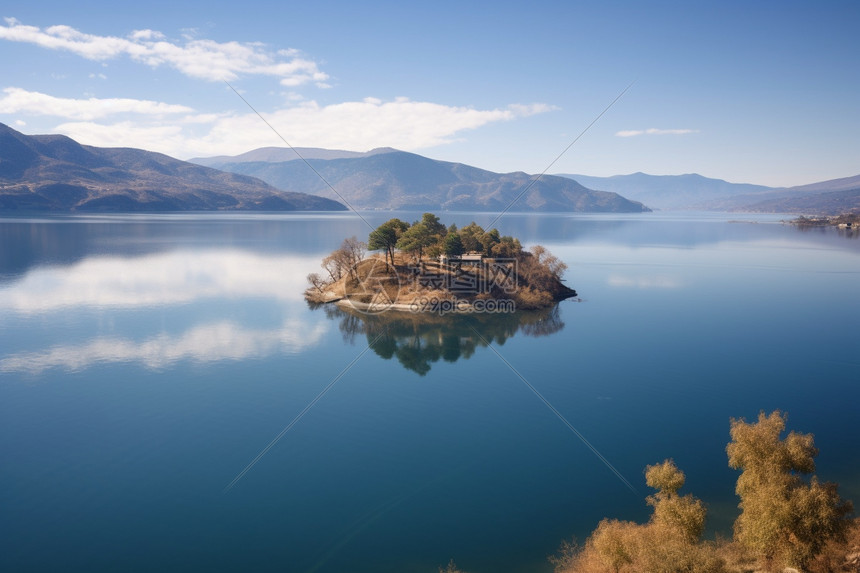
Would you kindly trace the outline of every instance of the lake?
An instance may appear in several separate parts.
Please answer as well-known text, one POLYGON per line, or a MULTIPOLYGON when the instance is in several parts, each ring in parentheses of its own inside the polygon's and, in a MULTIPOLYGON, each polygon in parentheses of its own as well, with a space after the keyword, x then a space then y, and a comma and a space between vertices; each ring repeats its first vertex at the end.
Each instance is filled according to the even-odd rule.
MULTIPOLYGON (((800 230, 771 215, 664 214, 618 215, 505 215, 495 225, 528 245, 542 243, 569 266, 565 279, 580 295, 542 313, 420 317, 390 313, 370 317, 329 307, 311 309, 302 298, 307 274, 348 235, 366 239, 369 227, 355 214, 0 216, 0 569, 7 571, 149 571, 434 572, 452 560, 469 573, 551 571, 547 558, 571 535, 582 541, 603 517, 646 521, 644 467, 671 457, 687 475, 686 488, 709 506, 708 535, 729 534, 736 513, 735 472, 726 466, 729 420, 779 409, 789 413, 788 428, 816 434, 818 477, 839 482, 842 495, 860 502, 860 302, 860 239, 834 229, 800 230)), ((445 213, 442 222, 490 224, 493 214, 445 213)), ((394 216, 415 221, 417 213, 362 213, 372 227, 394 216)))

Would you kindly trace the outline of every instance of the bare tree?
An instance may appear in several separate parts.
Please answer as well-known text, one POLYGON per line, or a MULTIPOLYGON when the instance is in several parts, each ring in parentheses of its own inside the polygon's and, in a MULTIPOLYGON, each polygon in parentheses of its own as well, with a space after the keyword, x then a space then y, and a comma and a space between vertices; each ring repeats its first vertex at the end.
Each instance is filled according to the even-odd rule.
POLYGON ((338 282, 348 270, 348 266, 345 260, 344 254, 338 249, 331 254, 324 258, 321 264, 322 268, 327 272, 330 278, 330 282, 338 282))
POLYGON ((357 278, 357 269, 358 265, 365 257, 367 250, 367 244, 357 239, 358 238, 354 236, 344 240, 340 248, 336 251, 344 260, 344 262, 352 278, 357 278))
POLYGON ((307 277, 308 282, 321 293, 323 292, 323 288, 328 284, 318 273, 309 273, 307 277))

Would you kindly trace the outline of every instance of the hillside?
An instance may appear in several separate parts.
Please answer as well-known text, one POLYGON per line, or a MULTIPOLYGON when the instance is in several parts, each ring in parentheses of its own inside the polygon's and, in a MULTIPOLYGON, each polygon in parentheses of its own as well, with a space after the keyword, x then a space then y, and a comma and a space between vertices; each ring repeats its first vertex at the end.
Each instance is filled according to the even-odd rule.
POLYGON ((796 213, 823 215, 836 215, 846 213, 860 213, 860 175, 842 178, 790 188, 785 192, 772 197, 764 198, 747 206, 750 211, 796 213))
POLYGON ((788 188, 775 188, 750 184, 734 183, 693 174, 661 176, 641 173, 608 177, 595 177, 571 174, 563 175, 591 188, 616 192, 634 200, 640 201, 655 209, 674 210, 694 210, 833 214, 860 210, 860 175, 788 188))
POLYGON ((0 123, 0 210, 90 211, 174 211, 197 210, 344 210, 344 206, 334 201, 301 193, 281 191, 255 178, 224 172, 178 160, 162 154, 129 148, 101 148, 82 145, 63 135, 25 135, 0 123))
POLYGON ((565 174, 560 176, 571 178, 590 188, 616 192, 634 200, 642 202, 655 209, 669 210, 700 209, 715 201, 723 201, 733 197, 773 191, 774 188, 749 184, 732 183, 719 179, 708 178, 698 174, 668 175, 652 175, 639 172, 631 174, 606 177, 596 177, 577 174, 565 174))
POLYGON ((744 210, 754 212, 773 212, 807 214, 824 215, 835 215, 849 213, 860 213, 860 184, 857 188, 838 191, 825 192, 795 196, 785 196, 762 201, 746 206, 744 210))
MULTIPOLYGON (((354 157, 340 157, 332 159, 317 159, 307 156, 308 161, 344 199, 357 209, 378 210, 433 210, 502 211, 530 185, 535 176, 520 172, 500 174, 462 164, 434 160, 416 154, 382 148, 354 157)), ((650 210, 640 203, 626 199, 616 193, 590 190, 570 179, 554 176, 543 176, 513 206, 513 211, 622 212, 644 212, 650 210)), ((340 198, 302 161, 295 159, 284 161, 248 161, 249 157, 272 156, 272 151, 255 150, 249 154, 224 161, 196 160, 230 172, 257 177, 272 185, 336 199, 340 198)), ((286 155, 293 154, 292 150, 284 150, 286 155)))

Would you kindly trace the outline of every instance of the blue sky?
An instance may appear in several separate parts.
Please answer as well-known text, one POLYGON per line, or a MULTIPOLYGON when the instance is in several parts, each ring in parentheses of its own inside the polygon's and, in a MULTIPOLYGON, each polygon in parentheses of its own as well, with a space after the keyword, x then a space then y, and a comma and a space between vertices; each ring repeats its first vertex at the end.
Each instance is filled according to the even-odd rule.
POLYGON ((387 146, 502 172, 542 172, 630 83, 634 84, 548 171, 606 176, 641 171, 654 174, 698 173, 731 181, 786 186, 860 174, 860 2, 539 2, 374 2, 190 3, 153 1, 125 5, 115 2, 34 2, 3 6, 0 23, 0 121, 26 133, 63 133, 91 145, 141 147, 183 158, 230 154, 283 143, 225 83, 226 79, 293 145, 359 150, 387 146))

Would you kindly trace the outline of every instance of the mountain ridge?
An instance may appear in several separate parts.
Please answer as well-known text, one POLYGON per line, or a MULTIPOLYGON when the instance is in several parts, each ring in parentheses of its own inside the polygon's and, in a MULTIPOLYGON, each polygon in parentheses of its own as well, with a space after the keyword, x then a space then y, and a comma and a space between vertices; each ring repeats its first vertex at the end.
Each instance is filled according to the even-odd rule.
POLYGON ((253 151, 239 156, 240 160, 212 162, 212 166, 226 171, 258 177, 272 185, 341 200, 357 209, 376 210, 434 210, 499 211, 511 208, 515 211, 545 212, 550 211, 579 212, 646 212, 651 210, 639 202, 631 201, 617 193, 591 190, 570 179, 548 175, 540 177, 522 172, 497 173, 464 164, 431 159, 417 154, 382 147, 356 156, 339 157, 332 159, 304 158, 315 170, 308 169, 304 162, 297 159, 276 162, 246 160, 256 156, 253 151))
POLYGON ((387 147, 375 148, 365 152, 361 152, 333 149, 306 147, 293 147, 295 148, 270 146, 255 149, 235 156, 219 155, 221 156, 190 158, 188 162, 210 167, 217 164, 227 162, 239 163, 252 162, 277 162, 297 160, 322 159, 326 160, 335 159, 365 157, 376 154, 397 151, 393 148, 387 147))
POLYGON ((656 209, 684 209, 701 208, 711 201, 724 199, 735 195, 760 193, 775 190, 771 187, 742 183, 731 183, 721 179, 709 178, 696 173, 690 173, 675 175, 653 175, 641 172, 607 177, 590 176, 579 174, 559 174, 559 176, 570 178, 594 189, 614 191, 633 199, 643 202, 656 209))
POLYGON ((0 122, 0 210, 87 211, 283 210, 345 210, 344 206, 335 201, 305 194, 279 190, 254 177, 229 173, 179 160, 160 153, 131 148, 103 148, 83 145, 64 135, 25 135, 0 122))
POLYGON ((668 175, 651 175, 638 172, 632 174, 598 177, 575 174, 561 174, 591 188, 614 191, 632 199, 640 201, 656 209, 803 213, 832 214, 849 211, 860 211, 860 175, 835 179, 792 187, 771 187, 742 183, 731 183, 721 179, 709 178, 698 174, 668 175))

